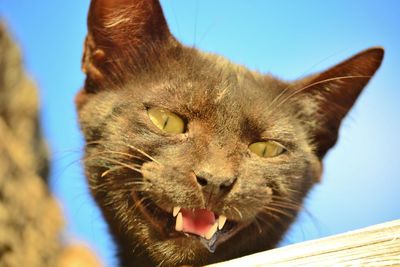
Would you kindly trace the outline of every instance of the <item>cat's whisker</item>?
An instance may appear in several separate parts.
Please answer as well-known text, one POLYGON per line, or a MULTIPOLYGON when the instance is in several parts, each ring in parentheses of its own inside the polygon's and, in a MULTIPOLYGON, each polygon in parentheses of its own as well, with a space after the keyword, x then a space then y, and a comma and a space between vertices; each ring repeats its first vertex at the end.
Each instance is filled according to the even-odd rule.
POLYGON ((132 181, 128 182, 125 182, 119 186, 112 185, 111 183, 106 185, 103 185, 104 188, 113 188, 113 190, 117 190, 122 193, 131 193, 132 191, 139 192, 144 192, 146 188, 144 188, 146 185, 147 184, 143 182, 139 182, 132 181), (131 187, 132 185, 132 189, 131 187))
POLYGON ((54 173, 53 183, 57 184, 60 181, 63 174, 64 173, 70 168, 75 165, 79 165, 79 164, 81 161, 81 159, 77 159, 75 160, 71 160, 73 161, 69 162, 64 166, 59 169, 61 170, 56 171, 55 175, 54 173))
POLYGON ((285 95, 292 86, 291 84, 287 84, 289 85, 286 87, 275 97, 272 100, 268 105, 266 108, 266 110, 270 110, 271 106, 272 108, 273 106, 276 102, 280 100, 281 96, 282 98, 284 94, 285 95))
MULTIPOLYGON (((132 250, 132 254, 134 254, 139 247, 140 245, 139 241, 138 244, 136 244, 132 250)), ((132 227, 132 226, 131 225, 131 227, 132 227)))
POLYGON ((273 203, 269 203, 269 206, 277 208, 283 208, 295 211, 297 211, 301 210, 301 207, 297 206, 293 206, 285 204, 273 203))
POLYGON ((254 221, 255 224, 258 229, 258 233, 261 234, 262 232, 262 228, 258 221, 258 220, 257 216, 254 221))
POLYGON ((236 211, 240 218, 243 219, 243 216, 239 209, 233 206, 232 208, 236 211))
POLYGON ((233 213, 232 208, 230 208, 227 204, 226 210, 224 212, 225 216, 229 218, 232 218, 234 214, 233 213))
POLYGON ((120 161, 113 159, 101 156, 98 156, 98 158, 108 161, 127 168, 133 170, 133 171, 141 173, 141 170, 137 168, 132 166, 129 164, 124 163, 120 161))
POLYGON ((125 146, 138 152, 145 156, 149 159, 156 163, 161 164, 161 163, 144 151, 130 144, 125 143, 122 141, 93 141, 87 143, 87 147, 89 145, 97 144, 102 145, 115 144, 123 146, 125 146))
POLYGON ((103 172, 100 176, 102 178, 103 178, 110 173, 116 170, 118 170, 125 167, 121 166, 116 166, 118 167, 114 167, 107 170, 103 172))
POLYGON ((296 207, 302 207, 302 204, 300 204, 295 201, 289 199, 279 198, 270 198, 272 199, 271 203, 285 204, 290 205, 296 207))
POLYGON ((165 261, 166 259, 162 260, 157 266, 157 267, 161 267, 165 261))
MULTIPOLYGON (((297 205, 298 205, 298 201, 295 200, 285 196, 273 195, 272 194, 272 199, 278 201, 282 201, 286 203, 291 203, 297 205)), ((301 193, 301 192, 297 190, 293 190, 287 189, 287 191, 291 191, 295 193, 301 193)))
MULTIPOLYGON (((95 160, 101 158, 102 158, 103 155, 106 155, 113 154, 112 151, 103 151, 99 152, 96 153, 90 154, 91 155, 84 158, 83 157, 83 161, 88 161, 95 160)), ((140 167, 141 165, 142 164, 134 163, 130 163, 133 165, 140 167)))
POLYGON ((273 201, 267 204, 270 205, 274 205, 279 206, 279 205, 283 207, 298 209, 301 209, 302 207, 303 206, 299 204, 295 204, 288 202, 276 200, 273 201))
POLYGON ((294 215, 286 212, 280 209, 271 207, 272 206, 266 206, 265 205, 264 210, 277 213, 278 214, 280 214, 288 217, 289 218, 294 218, 294 215))
POLYGON ((131 146, 133 145, 128 145, 129 148, 133 149, 142 154, 154 162, 155 162, 161 165, 161 163, 151 156, 142 150, 138 148, 131 146))
MULTIPOLYGON (((267 107, 267 110, 283 95, 293 86, 290 82, 282 91, 282 92, 275 97, 267 107)), ((336 55, 338 53, 335 53, 331 55, 314 64, 310 67, 304 72, 300 75, 299 76, 301 77, 305 75, 309 72, 315 67, 336 55)))
MULTIPOLYGON (((260 214, 255 217, 255 221, 258 223, 260 220, 263 225, 267 225, 267 226, 272 229, 274 228, 273 226, 273 222, 272 224, 271 220, 267 220, 267 219, 262 217, 262 214, 260 214)), ((274 220, 279 222, 281 219, 277 215, 273 214, 269 214, 271 213, 267 214, 274 219, 274 220)))
POLYGON ((198 4, 199 4, 198 0, 195 3, 195 11, 194 18, 195 16, 194 27, 194 35, 193 46, 195 49, 196 45, 197 33, 197 28, 198 14, 199 8, 198 4))
POLYGON ((135 210, 140 206, 144 204, 142 203, 148 199, 150 198, 148 197, 141 197, 141 199, 137 201, 136 200, 133 207, 133 211, 137 211, 135 210))
POLYGON ((282 91, 272 102, 277 103, 274 108, 272 105, 269 105, 269 108, 272 107, 272 110, 269 110, 269 113, 272 113, 278 108, 287 102, 295 96, 313 86, 330 82, 339 80, 352 79, 362 78, 365 79, 370 79, 371 77, 372 76, 358 75, 347 75, 349 76, 345 76, 335 77, 319 81, 309 84, 299 89, 293 90, 293 92, 291 92, 284 98, 280 101, 279 102, 279 98, 284 97, 284 96, 290 87, 291 86, 289 86, 282 91))
POLYGON ((212 22, 205 30, 199 39, 197 46, 200 46, 201 44, 205 39, 208 33, 211 32, 212 29, 219 23, 221 22, 219 20, 222 18, 218 17, 214 17, 213 21, 212 22))
POLYGON ((134 155, 127 153, 118 151, 106 150, 104 151, 98 152, 93 154, 93 155, 110 154, 114 154, 128 157, 130 158, 141 159, 143 158, 136 156, 138 155, 134 155))
POLYGON ((292 211, 298 211, 302 210, 303 207, 302 206, 287 204, 289 203, 282 203, 270 202, 272 203, 268 203, 268 206, 280 209, 286 209, 292 211))
POLYGON ((124 156, 129 158, 140 159, 138 160, 143 160, 143 158, 136 155, 130 154, 125 152, 109 150, 105 150, 101 151, 94 153, 91 154, 90 157, 94 157, 99 155, 110 154, 124 156))
MULTIPOLYGON (((281 201, 287 203, 291 203, 299 206, 298 201, 297 201, 286 196, 273 195, 271 196, 272 200, 277 201, 281 201)), ((299 193, 299 191, 295 190, 291 190, 292 192, 299 193)))
POLYGON ((263 213, 258 214, 257 217, 258 218, 263 218, 263 221, 265 221, 265 218, 262 217, 263 214, 273 218, 274 219, 278 222, 279 222, 283 219, 281 217, 274 213, 270 211, 266 211, 264 208, 263 213))
POLYGON ((296 193, 302 193, 300 192, 302 191, 291 188, 287 188, 286 191, 288 191, 296 193))
MULTIPOLYGON (((83 159, 85 162, 94 161, 98 159, 103 159, 103 161, 105 157, 102 157, 102 155, 106 155, 110 153, 106 152, 100 152, 91 155, 83 159)), ((142 167, 142 164, 135 163, 129 162, 129 165, 133 167, 140 168, 142 167)), ((116 160, 118 159, 115 159, 107 157, 107 159, 111 159, 116 160)), ((118 161, 121 162, 123 161, 118 161)))
MULTIPOLYGON (((146 182, 142 181, 131 181, 129 182, 130 181, 126 182, 125 181, 124 185, 146 185, 146 182)), ((129 190, 131 190, 130 188, 129 190)))

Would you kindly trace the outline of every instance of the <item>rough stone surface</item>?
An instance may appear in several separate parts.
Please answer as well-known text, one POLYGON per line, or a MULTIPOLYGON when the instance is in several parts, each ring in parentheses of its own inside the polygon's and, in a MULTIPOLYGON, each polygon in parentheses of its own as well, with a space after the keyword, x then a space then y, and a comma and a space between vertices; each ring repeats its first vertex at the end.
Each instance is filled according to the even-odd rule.
POLYGON ((6 30, 4 24, 0 23, 0 267, 18 267, 25 266, 36 267, 55 266, 61 251, 60 235, 63 224, 62 216, 58 204, 50 194, 47 183, 48 157, 47 149, 42 137, 38 121, 39 102, 37 88, 24 72, 19 48, 14 44, 6 30))

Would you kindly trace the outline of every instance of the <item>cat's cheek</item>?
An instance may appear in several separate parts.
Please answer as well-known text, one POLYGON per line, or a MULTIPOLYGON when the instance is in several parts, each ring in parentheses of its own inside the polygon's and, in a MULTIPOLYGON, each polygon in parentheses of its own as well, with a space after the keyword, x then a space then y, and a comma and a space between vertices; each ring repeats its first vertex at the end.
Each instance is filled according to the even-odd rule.
POLYGON ((88 96, 87 92, 83 89, 81 89, 76 95, 74 100, 78 111, 80 111, 85 104, 86 104, 88 100, 88 96))
POLYGON ((319 159, 315 159, 312 165, 312 174, 314 178, 313 182, 317 183, 321 182, 322 175, 323 171, 323 167, 322 163, 319 159))

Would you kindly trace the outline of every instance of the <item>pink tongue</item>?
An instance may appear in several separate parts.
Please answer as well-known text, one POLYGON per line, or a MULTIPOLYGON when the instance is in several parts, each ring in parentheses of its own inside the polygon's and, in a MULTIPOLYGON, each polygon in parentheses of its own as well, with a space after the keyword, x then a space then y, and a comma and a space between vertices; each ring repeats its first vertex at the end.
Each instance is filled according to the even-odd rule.
POLYGON ((185 232, 195 234, 204 237, 210 228, 211 228, 215 221, 215 217, 214 213, 208 210, 204 209, 186 209, 182 208, 181 210, 183 221, 183 232, 185 232))

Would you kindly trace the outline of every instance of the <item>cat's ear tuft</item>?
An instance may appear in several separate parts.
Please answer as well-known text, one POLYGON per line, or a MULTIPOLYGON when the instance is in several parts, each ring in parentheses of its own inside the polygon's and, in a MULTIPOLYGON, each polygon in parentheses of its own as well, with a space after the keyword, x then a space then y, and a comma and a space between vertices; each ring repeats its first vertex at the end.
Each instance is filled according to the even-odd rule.
POLYGON ((90 5, 88 17, 88 34, 85 41, 85 49, 82 61, 82 68, 88 77, 90 83, 100 83, 105 76, 109 76, 118 71, 115 69, 126 63, 124 60, 128 60, 140 64, 147 58, 147 54, 151 51, 155 51, 173 36, 170 33, 160 4, 158 0, 92 0, 90 5))
POLYGON ((312 130, 312 133, 316 147, 317 157, 322 158, 331 147, 336 143, 340 124, 342 120, 351 108, 362 91, 381 64, 384 54, 384 50, 379 47, 375 48, 371 48, 361 52, 339 64, 321 73, 307 77, 295 83, 296 90, 300 90, 300 95, 304 96, 309 100, 316 104, 312 116, 317 120, 312 130))

